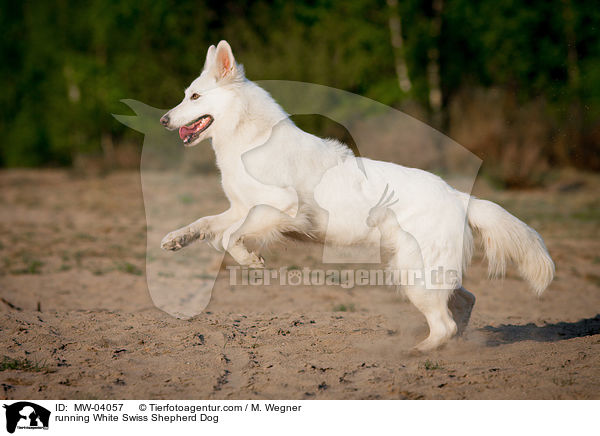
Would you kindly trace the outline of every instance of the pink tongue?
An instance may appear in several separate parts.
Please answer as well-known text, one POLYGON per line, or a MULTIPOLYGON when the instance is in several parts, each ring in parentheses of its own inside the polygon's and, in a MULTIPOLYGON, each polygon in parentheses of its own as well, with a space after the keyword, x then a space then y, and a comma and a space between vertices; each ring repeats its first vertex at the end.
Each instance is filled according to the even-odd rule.
POLYGON ((196 123, 191 126, 184 126, 180 127, 179 131, 179 135, 181 139, 183 139, 189 135, 194 133, 197 129, 196 126, 197 128, 198 123, 196 123))
POLYGON ((201 129, 204 124, 205 120, 204 118, 189 126, 184 126, 180 127, 179 131, 179 135, 181 139, 185 139, 187 136, 196 132, 201 129))

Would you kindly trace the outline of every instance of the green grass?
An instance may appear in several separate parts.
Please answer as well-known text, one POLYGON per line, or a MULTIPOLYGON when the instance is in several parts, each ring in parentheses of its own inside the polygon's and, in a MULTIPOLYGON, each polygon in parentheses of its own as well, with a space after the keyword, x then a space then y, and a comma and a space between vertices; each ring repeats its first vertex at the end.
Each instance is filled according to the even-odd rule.
POLYGON ((175 274, 171 272, 162 272, 161 270, 158 274, 159 277, 164 277, 168 278, 176 276, 175 275, 175 274))
POLYGON ((596 222, 600 221, 600 208, 589 206, 591 207, 584 208, 578 211, 571 214, 571 217, 576 220, 583 221, 592 222, 596 222))
POLYGON ((133 264, 128 262, 122 262, 117 264, 117 269, 122 272, 135 275, 141 275, 144 273, 143 272, 140 268, 133 264))
POLYGON ((37 259, 27 258, 23 258, 25 264, 23 268, 17 269, 12 271, 13 274, 41 274, 41 269, 44 264, 43 262, 37 259))
POLYGON ((211 280, 215 278, 215 276, 207 273, 203 273, 201 274, 197 274, 193 275, 193 278, 205 280, 211 280))
POLYGON ((347 305, 343 304, 341 304, 334 306, 333 311, 336 312, 355 312, 355 305, 352 303, 351 303, 347 305))
POLYGON ((49 368, 45 364, 41 364, 38 362, 34 362, 27 359, 16 359, 4 356, 0 362, 0 371, 15 370, 30 372, 48 372, 49 368))
POLYGON ((190 194, 183 194, 179 196, 179 200, 182 201, 180 202, 187 205, 192 203, 194 199, 190 194))
POLYGON ((74 253, 74 257, 76 261, 77 266, 80 267, 82 262, 83 257, 85 256, 85 252, 82 250, 78 250, 74 253))
POLYGON ((76 233, 75 238, 82 240, 94 242, 98 239, 94 236, 86 233, 80 232, 78 233, 76 233))
POLYGON ((424 369, 427 370, 434 370, 441 369, 444 367, 438 362, 434 362, 428 359, 423 364, 424 369))
POLYGON ((574 384, 576 382, 571 378, 561 379, 556 377, 552 379, 553 383, 559 386, 570 386, 574 384))

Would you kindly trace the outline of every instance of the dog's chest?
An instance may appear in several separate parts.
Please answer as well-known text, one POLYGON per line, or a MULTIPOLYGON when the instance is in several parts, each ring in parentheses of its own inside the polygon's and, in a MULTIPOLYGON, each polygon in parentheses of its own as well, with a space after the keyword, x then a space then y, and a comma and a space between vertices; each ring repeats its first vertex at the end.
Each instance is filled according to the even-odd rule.
POLYGON ((281 190, 274 186, 265 185, 254 178, 247 172, 240 157, 236 159, 222 159, 217 162, 221 172, 221 181, 223 189, 231 204, 246 210, 260 204, 273 204, 272 198, 279 197, 275 192, 281 190))

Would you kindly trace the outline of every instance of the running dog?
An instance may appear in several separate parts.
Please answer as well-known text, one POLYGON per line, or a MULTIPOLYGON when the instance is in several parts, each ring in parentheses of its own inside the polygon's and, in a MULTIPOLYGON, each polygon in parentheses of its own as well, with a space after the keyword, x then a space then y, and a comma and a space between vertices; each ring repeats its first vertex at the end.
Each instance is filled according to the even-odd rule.
POLYGON ((540 295, 554 278, 554 264, 541 237, 537 232, 496 204, 455 190, 439 177, 425 171, 384 162, 355 157, 348 147, 336 140, 319 138, 300 129, 266 91, 245 78, 243 67, 236 63, 229 43, 223 41, 208 49, 203 70, 185 91, 183 100, 161 118, 160 122, 168 129, 178 129, 183 145, 190 147, 210 138, 215 154, 224 191, 230 203, 229 209, 218 215, 204 217, 163 237, 161 247, 166 250, 178 250, 197 240, 205 240, 217 249, 227 251, 239 264, 253 268, 263 268, 265 259, 246 247, 249 240, 265 244, 290 238, 309 238, 343 246, 375 246, 387 249, 387 269, 394 271, 418 268, 426 273, 442 269, 456 273, 435 289, 422 283, 403 284, 397 276, 395 284, 401 285, 406 296, 424 315, 429 326, 429 336, 415 348, 422 351, 434 349, 445 343, 467 324, 475 298, 462 287, 462 274, 470 262, 474 244, 474 233, 480 237, 488 261, 490 276, 501 276, 511 261, 536 294, 540 295))

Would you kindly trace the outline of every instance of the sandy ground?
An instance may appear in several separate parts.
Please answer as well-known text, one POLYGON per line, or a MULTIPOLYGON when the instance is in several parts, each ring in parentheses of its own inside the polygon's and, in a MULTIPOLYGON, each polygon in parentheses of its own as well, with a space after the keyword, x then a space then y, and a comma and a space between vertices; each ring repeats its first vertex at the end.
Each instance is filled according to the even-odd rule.
MULTIPOLYGON (((409 348, 425 337, 428 329, 420 313, 389 288, 377 287, 230 286, 228 271, 222 269, 206 312, 187 320, 177 319, 154 307, 146 283, 146 226, 139 172, 113 173, 105 177, 77 178, 65 171, 0 171, 0 343, 2 358, 0 396, 6 399, 170 399, 600 399, 600 201, 598 197, 600 177, 575 175, 542 191, 495 192, 479 181, 473 193, 497 201, 541 232, 557 264, 557 278, 540 300, 531 294, 512 270, 503 281, 487 281, 485 265, 476 258, 464 283, 478 298, 467 333, 440 350, 424 355, 412 355, 409 348)), ((320 246, 306 244, 265 254, 268 266, 318 265, 320 246)), ((189 209, 195 195, 220 191, 214 177, 196 179, 204 191, 190 190, 189 197, 181 198, 181 209, 189 209)), ((225 264, 234 265, 233 259, 225 257, 225 264)), ((225 207, 216 200, 215 209, 225 207)))

